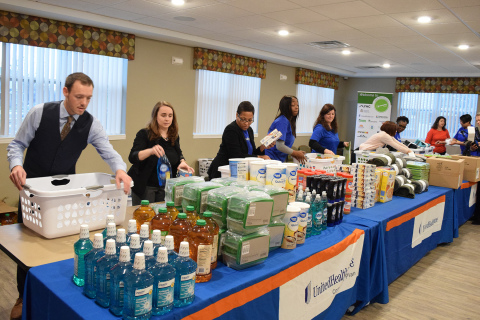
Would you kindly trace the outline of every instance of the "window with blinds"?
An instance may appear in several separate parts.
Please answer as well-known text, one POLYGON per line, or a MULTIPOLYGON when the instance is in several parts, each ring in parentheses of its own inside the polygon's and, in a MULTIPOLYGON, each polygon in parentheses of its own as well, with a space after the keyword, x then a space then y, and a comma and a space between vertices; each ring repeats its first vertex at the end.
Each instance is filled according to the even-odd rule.
POLYGON ((469 114, 473 117, 472 126, 474 121, 477 110, 478 98, 478 94, 429 93, 402 92, 398 93, 397 116, 406 116, 409 120, 406 130, 401 133, 401 139, 416 139, 425 140, 428 132, 438 116, 444 116, 447 121, 447 129, 452 137, 453 137, 460 127, 460 115, 469 114))
POLYGON ((320 87, 300 84, 297 84, 297 91, 296 95, 299 102, 299 116, 297 119, 297 134, 311 134, 313 131, 313 125, 319 114, 323 106, 328 103, 333 104, 334 98, 334 89, 320 87))
POLYGON ((94 82, 93 96, 87 110, 100 121, 109 136, 125 135, 125 122, 127 75, 127 59, 53 49, 6 43, 0 43, 1 51, 1 89, 0 138, 7 138, 14 137, 28 111, 35 105, 46 102, 64 100, 62 91, 66 77, 73 72, 82 72, 88 75, 94 82))

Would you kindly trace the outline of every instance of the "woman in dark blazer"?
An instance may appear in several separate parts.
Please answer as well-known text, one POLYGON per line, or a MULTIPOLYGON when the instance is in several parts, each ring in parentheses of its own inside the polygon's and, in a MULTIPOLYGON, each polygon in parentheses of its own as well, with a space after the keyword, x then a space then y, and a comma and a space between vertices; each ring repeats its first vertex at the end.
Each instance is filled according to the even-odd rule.
POLYGON ((167 101, 161 101, 156 104, 153 109, 150 121, 146 128, 140 130, 137 134, 129 155, 129 161, 133 164, 128 172, 129 176, 133 179, 134 183, 132 190, 132 205, 139 205, 141 200, 148 200, 151 202, 157 202, 164 201, 165 193, 164 186, 159 186, 157 174, 157 163, 159 158, 165 154, 170 162, 172 171, 170 176, 175 177, 178 169, 182 169, 191 172, 195 171, 187 165, 180 147, 178 132, 178 125, 173 107, 167 101))
POLYGON ((248 101, 242 101, 237 108, 236 120, 231 123, 226 127, 222 136, 222 142, 216 157, 212 162, 209 168, 208 173, 210 179, 216 178, 221 176, 218 167, 229 164, 229 159, 236 158, 257 157, 265 159, 271 159, 263 153, 266 148, 262 145, 256 149, 255 144, 253 131, 250 127, 254 120, 254 106, 248 101))

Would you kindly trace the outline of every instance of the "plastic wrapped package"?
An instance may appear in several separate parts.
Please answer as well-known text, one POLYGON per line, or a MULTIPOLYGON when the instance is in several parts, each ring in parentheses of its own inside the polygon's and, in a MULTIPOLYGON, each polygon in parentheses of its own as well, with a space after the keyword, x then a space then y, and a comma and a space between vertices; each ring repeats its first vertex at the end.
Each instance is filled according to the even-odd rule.
POLYGON ((237 181, 237 178, 233 177, 226 177, 222 178, 215 178, 210 180, 210 182, 212 182, 221 184, 225 186, 230 186, 232 183, 237 181))
POLYGON ((270 236, 270 240, 269 251, 272 251, 281 247, 283 239, 284 234, 285 224, 283 221, 277 221, 274 217, 274 221, 271 221, 269 225, 267 226, 270 236))
POLYGON ((267 193, 259 191, 252 191, 247 193, 233 196, 229 199, 227 213, 227 217, 240 221, 242 221, 243 228, 249 229, 269 224, 273 207, 273 200, 267 193))
POLYGON ((244 188, 250 191, 251 190, 257 189, 258 187, 262 187, 263 185, 259 182, 251 180, 238 180, 231 183, 230 186, 236 186, 234 187, 244 188))
POLYGON ((274 204, 273 203, 272 217, 275 216, 284 215, 286 212, 286 208, 288 204, 289 194, 288 190, 278 187, 270 185, 266 185, 259 188, 255 188, 251 191, 262 191, 268 194, 273 200, 274 204))
POLYGON ((227 209, 228 205, 228 201, 233 195, 238 195, 249 192, 243 188, 230 186, 225 186, 208 191, 207 196, 207 204, 206 206, 207 210, 212 212, 212 216, 219 225, 221 227, 226 226, 227 209))
POLYGON ((267 228, 265 227, 258 232, 247 235, 243 235, 237 234, 229 230, 225 232, 225 234, 222 251, 223 261, 227 266, 237 270, 253 266, 263 262, 268 256, 269 250, 270 236, 267 228))
POLYGON ((183 191, 186 184, 205 182, 205 177, 193 176, 191 177, 181 177, 169 179, 166 181, 165 192, 165 200, 166 202, 170 201, 174 202, 177 209, 181 210, 181 204, 183 196, 183 191))
POLYGON ((183 208, 184 213, 186 211, 186 207, 190 205, 194 206, 198 215, 206 211, 207 205, 207 195, 210 190, 217 188, 223 187, 222 185, 217 183, 211 182, 198 182, 200 183, 189 184, 185 185, 183 191, 183 198, 181 203, 183 208))
POLYGON ((225 238, 225 234, 227 230, 226 228, 221 228, 219 229, 218 240, 218 248, 217 253, 219 258, 222 254, 222 251, 223 245, 225 238))

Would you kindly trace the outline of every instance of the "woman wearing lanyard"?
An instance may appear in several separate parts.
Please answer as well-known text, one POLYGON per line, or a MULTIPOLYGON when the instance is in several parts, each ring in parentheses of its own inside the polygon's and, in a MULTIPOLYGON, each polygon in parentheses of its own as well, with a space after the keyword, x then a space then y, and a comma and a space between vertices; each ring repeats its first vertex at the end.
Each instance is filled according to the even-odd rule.
POLYGON ((442 116, 438 116, 433 125, 427 135, 425 142, 430 144, 434 146, 434 152, 443 155, 446 153, 446 149, 445 145, 446 143, 446 139, 450 138, 449 132, 446 128, 446 118, 442 116))
MULTIPOLYGON (((471 123, 472 118, 469 114, 465 114, 460 117, 460 122, 461 126, 452 140, 452 144, 455 144, 460 145, 461 151, 463 155, 465 152, 465 145, 468 138, 468 127, 472 126, 471 123)), ((477 151, 470 151, 470 155, 477 155, 477 151)))
POLYGON ((350 143, 340 141, 337 133, 338 129, 336 118, 336 111, 335 107, 331 104, 325 104, 320 112, 318 117, 314 124, 313 134, 312 135, 309 142, 309 146, 312 148, 312 152, 317 153, 321 153, 335 155, 338 147, 348 147, 350 143))
POLYGON ((222 136, 222 142, 216 157, 212 162, 209 168, 208 173, 210 179, 216 178, 222 176, 218 169, 219 166, 228 165, 231 158, 236 158, 257 157, 267 159, 271 159, 263 152, 266 148, 262 145, 257 148, 255 146, 253 130, 249 127, 254 121, 254 114, 255 110, 253 105, 248 101, 242 101, 237 108, 236 120, 229 124, 225 129, 222 136))
POLYGON ((270 127, 268 133, 276 129, 282 133, 282 135, 274 147, 266 151, 266 153, 271 159, 278 160, 285 162, 288 155, 291 155, 303 164, 306 160, 304 152, 291 149, 296 137, 296 122, 299 112, 299 107, 298 100, 295 96, 285 95, 280 101, 276 118, 270 127))

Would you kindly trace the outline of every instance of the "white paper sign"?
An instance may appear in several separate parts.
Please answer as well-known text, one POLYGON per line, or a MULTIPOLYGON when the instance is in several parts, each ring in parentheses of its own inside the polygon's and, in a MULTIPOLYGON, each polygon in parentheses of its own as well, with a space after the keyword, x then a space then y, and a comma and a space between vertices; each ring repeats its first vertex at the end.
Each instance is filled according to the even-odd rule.
POLYGON ((413 248, 422 243, 423 240, 428 238, 435 232, 440 231, 442 227, 443 218, 444 214, 445 202, 442 202, 438 204, 427 210, 415 217, 412 240, 412 248, 413 248))

